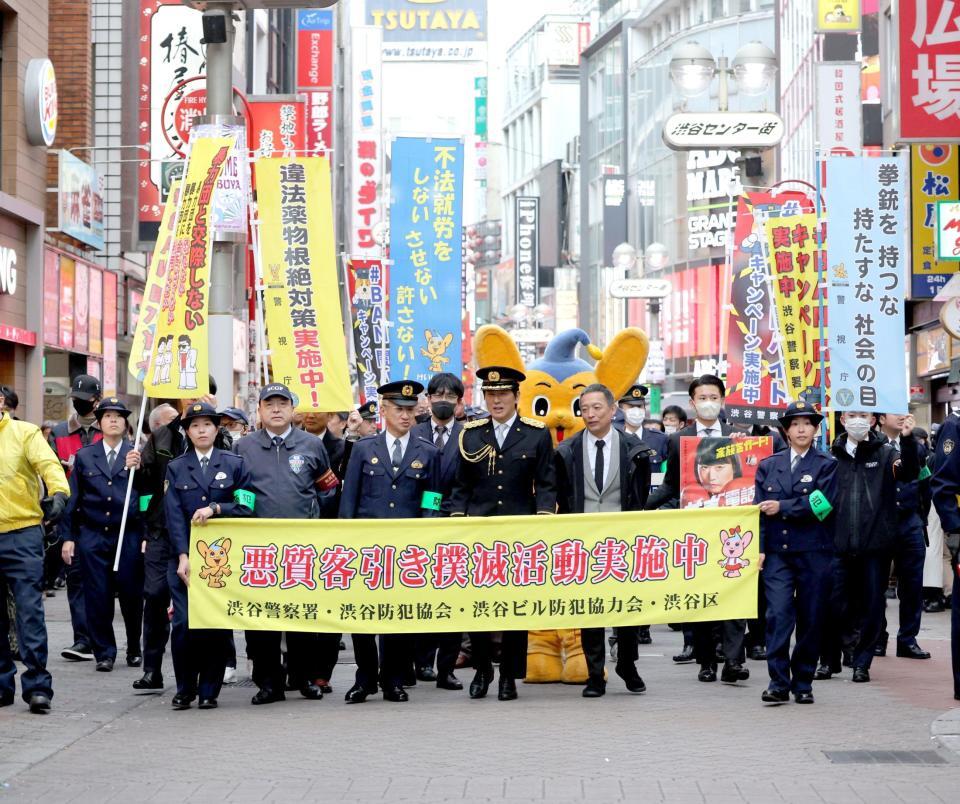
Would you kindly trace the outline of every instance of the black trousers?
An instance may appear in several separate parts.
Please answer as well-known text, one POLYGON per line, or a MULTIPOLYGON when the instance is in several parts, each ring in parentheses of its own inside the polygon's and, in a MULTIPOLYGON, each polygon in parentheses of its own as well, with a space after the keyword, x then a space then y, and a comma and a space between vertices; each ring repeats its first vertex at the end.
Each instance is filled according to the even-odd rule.
MULTIPOLYGON (((527 631, 504 631, 502 640, 500 670, 501 677, 516 679, 523 679, 526 674, 527 642, 527 631)), ((480 671, 492 672, 492 632, 470 632, 473 666, 480 671)))
POLYGON ((745 660, 745 653, 744 644, 746 624, 746 620, 739 619, 698 623, 692 623, 695 660, 700 665, 716 665, 716 650, 715 627, 719 628, 724 653, 727 662, 742 664, 745 660))
POLYGON ((145 672, 161 673, 162 662, 170 632, 170 623, 167 612, 171 601, 170 589, 167 579, 167 566, 169 562, 169 546, 165 538, 147 539, 145 552, 143 556, 144 568, 143 637, 143 668, 145 672))
MULTIPOLYGON (((253 679, 258 688, 271 690, 278 693, 284 691, 285 687, 284 671, 281 659, 281 631, 245 631, 247 655, 253 661, 253 679)), ((291 686, 298 689, 308 682, 320 677, 318 668, 319 648, 319 634, 300 632, 286 632, 287 658, 287 671, 291 681, 291 686)))
POLYGON ((389 634, 381 635, 379 652, 377 636, 372 634, 353 634, 352 639, 357 666, 356 684, 371 692, 376 690, 378 683, 385 688, 395 688, 402 687, 407 663, 411 654, 411 636, 403 634, 389 634))
MULTIPOLYGON (((605 628, 582 628, 581 633, 581 643, 588 669, 588 673, 591 680, 602 681, 605 664, 605 628)), ((638 632, 639 626, 626 626, 614 628, 617 640, 617 665, 633 665, 638 660, 638 632)))
POLYGON ((745 640, 745 644, 747 648, 765 647, 766 641, 766 596, 764 586, 761 582, 758 587, 757 618, 747 621, 747 631, 745 640))
POLYGON ((462 637, 461 633, 450 632, 416 635, 413 639, 413 659, 415 667, 433 667, 436 660, 436 669, 439 676, 443 676, 454 672, 456 661, 459 654, 462 637))
POLYGON ((881 634, 885 604, 885 591, 888 585, 890 558, 886 554, 869 553, 857 555, 834 555, 832 566, 832 589, 829 600, 829 614, 824 617, 819 661, 839 673, 843 649, 851 653, 854 667, 870 668, 873 660, 873 650, 881 634))
POLYGON ((222 685, 225 665, 226 645, 231 632, 227 630, 201 629, 189 629, 187 589, 177 574, 178 558, 170 558, 168 565, 168 581, 174 608, 171 635, 171 651, 177 685, 177 692, 183 695, 198 696, 202 699, 217 699, 222 685))
POLYGON ((340 651, 339 646, 343 635, 339 633, 318 633, 319 642, 317 662, 317 678, 329 681, 332 677, 333 672, 337 663, 340 651))

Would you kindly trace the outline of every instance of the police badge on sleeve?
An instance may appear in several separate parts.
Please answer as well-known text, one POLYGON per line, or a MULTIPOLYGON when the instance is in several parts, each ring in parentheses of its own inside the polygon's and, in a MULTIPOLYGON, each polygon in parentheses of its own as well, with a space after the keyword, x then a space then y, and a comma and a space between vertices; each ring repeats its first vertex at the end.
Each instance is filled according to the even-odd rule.
POLYGON ((288 458, 291 471, 295 474, 299 474, 303 469, 305 465, 305 458, 303 455, 295 453, 288 458))

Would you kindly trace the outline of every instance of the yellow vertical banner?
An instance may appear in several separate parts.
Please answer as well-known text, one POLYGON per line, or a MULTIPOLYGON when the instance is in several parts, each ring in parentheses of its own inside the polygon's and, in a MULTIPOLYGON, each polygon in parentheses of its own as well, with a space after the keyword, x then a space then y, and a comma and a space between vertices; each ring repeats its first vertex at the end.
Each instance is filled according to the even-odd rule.
MULTIPOLYGON (((146 375, 153 349, 162 296, 167 274, 168 263, 176 225, 176 212, 179 201, 181 183, 178 179, 171 185, 163 212, 157 239, 148 270, 128 363, 128 373, 141 383, 146 375)), ((165 361, 158 361, 155 371, 162 370, 165 361)))
POLYGON ((208 307, 210 263, 212 258, 213 228, 210 216, 216 184, 233 144, 232 137, 205 139, 197 138, 191 145, 160 299, 158 318, 147 372, 143 380, 145 394, 150 397, 195 398, 209 393, 208 307))
POLYGON ((343 411, 353 407, 334 247, 330 162, 320 157, 266 158, 256 160, 261 260, 263 273, 265 314, 273 380, 287 385, 298 398, 297 408, 302 411, 343 411))
POLYGON ((801 394, 810 389, 819 390, 825 378, 820 377, 820 334, 821 292, 818 288, 817 243, 817 216, 807 213, 770 218, 765 224, 769 265, 785 375, 787 392, 793 400, 798 400, 801 394))

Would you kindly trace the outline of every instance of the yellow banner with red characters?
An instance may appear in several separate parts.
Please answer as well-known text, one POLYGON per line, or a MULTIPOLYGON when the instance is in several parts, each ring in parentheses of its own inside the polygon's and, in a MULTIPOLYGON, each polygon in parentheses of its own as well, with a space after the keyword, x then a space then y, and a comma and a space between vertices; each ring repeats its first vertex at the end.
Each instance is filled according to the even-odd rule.
POLYGON ((759 508, 746 506, 715 509, 536 516, 386 520, 213 520, 192 530, 190 552, 189 621, 193 628, 254 629, 354 633, 405 633, 547 629, 753 618, 757 612, 759 508))

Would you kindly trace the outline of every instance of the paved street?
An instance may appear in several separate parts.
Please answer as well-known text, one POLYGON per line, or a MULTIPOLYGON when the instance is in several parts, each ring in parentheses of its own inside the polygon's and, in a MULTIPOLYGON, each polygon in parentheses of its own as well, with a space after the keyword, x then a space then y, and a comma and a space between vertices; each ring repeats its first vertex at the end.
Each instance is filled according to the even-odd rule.
MULTIPOLYGON (((371 801, 617 801, 722 802, 956 802, 960 783, 960 756, 930 736, 933 721, 955 707, 950 692, 948 614, 925 615, 920 643, 935 654, 930 662, 878 658, 870 685, 851 685, 848 677, 815 684, 816 706, 764 708, 758 700, 766 678, 763 664, 749 663, 754 677, 738 687, 697 684, 694 666, 675 667, 668 657, 679 648, 680 636, 664 627, 653 628, 654 644, 643 648, 639 668, 651 691, 637 698, 626 693, 614 677, 605 699, 581 700, 578 687, 522 685, 518 702, 470 701, 466 694, 414 687, 408 705, 387 704, 378 696, 362 706, 345 706, 342 697, 352 678, 353 666, 341 663, 334 678, 335 693, 320 702, 308 702, 295 693, 285 703, 259 708, 250 707, 251 686, 225 687, 219 711, 170 711, 171 686, 160 696, 135 696, 129 687, 138 672, 123 666, 110 675, 96 674, 91 663, 73 664, 59 659, 59 650, 69 642, 66 597, 62 592, 47 604, 56 695, 50 716, 30 716, 21 702, 0 711, 0 801, 371 801), (848 752, 909 752, 833 755, 848 752)), ((937 731, 960 733, 960 722, 943 720, 937 731)))

